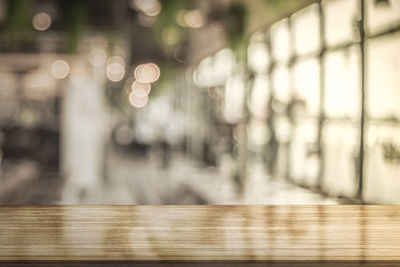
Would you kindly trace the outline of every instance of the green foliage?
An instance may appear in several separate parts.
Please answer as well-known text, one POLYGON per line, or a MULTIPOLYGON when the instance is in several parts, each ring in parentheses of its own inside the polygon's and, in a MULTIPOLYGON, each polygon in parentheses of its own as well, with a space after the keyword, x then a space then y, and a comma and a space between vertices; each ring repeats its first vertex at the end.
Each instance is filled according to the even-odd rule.
POLYGON ((179 26, 176 21, 176 18, 179 11, 187 9, 189 1, 185 0, 160 0, 162 7, 161 11, 157 18, 154 29, 155 29, 155 33, 158 38, 160 38, 164 29, 170 27, 174 27, 178 32, 179 30, 180 35, 184 35, 187 30, 179 26))
MULTIPOLYGON (((183 10, 188 10, 190 1, 184 0, 160 0, 162 7, 160 14, 157 17, 157 19, 153 29, 155 37, 159 41, 162 46, 166 45, 162 42, 163 31, 167 29, 175 29, 179 36, 177 46, 187 38, 188 29, 182 27, 178 25, 176 19, 179 12, 183 10)), ((165 61, 159 63, 162 70, 160 79, 154 87, 152 91, 152 95, 156 95, 161 93, 169 87, 168 82, 172 80, 175 76, 178 68, 177 63, 173 63, 173 61, 165 61)), ((170 48, 166 48, 167 51, 170 48)))
POLYGON ((287 4, 287 0, 266 0, 264 1, 272 5, 273 6, 277 7, 284 6, 287 4))
POLYGON ((68 47, 70 53, 76 53, 78 45, 79 40, 86 27, 87 19, 86 17, 87 11, 86 1, 75 0, 71 2, 70 8, 68 14, 68 23, 69 21, 68 30, 68 47))
POLYGON ((176 17, 179 11, 187 8, 187 5, 188 1, 186 0, 160 0, 161 6, 162 4, 162 9, 157 19, 157 25, 161 27, 170 26, 177 26, 176 19, 176 17))
POLYGON ((245 48, 246 38, 247 40, 246 33, 246 29, 247 17, 248 13, 246 5, 242 2, 237 1, 233 3, 229 8, 226 17, 226 27, 228 43, 231 48, 237 53, 239 57, 241 57, 245 48))
MULTIPOLYGON (((166 61, 161 63, 160 64, 161 74, 160 78, 153 86, 152 92, 151 93, 152 97, 162 94, 164 91, 170 89, 171 84, 171 80, 172 82, 176 76, 178 69, 177 65, 172 63, 171 61, 166 61)), ((172 85, 173 87, 173 82, 172 85)))
POLYGON ((18 45, 22 41, 28 40, 31 36, 32 32, 32 28, 30 14, 30 0, 8 0, 6 4, 7 4, 7 15, 8 13, 6 24, 6 29, 8 29, 8 33, 10 37, 10 41, 12 46, 18 45))

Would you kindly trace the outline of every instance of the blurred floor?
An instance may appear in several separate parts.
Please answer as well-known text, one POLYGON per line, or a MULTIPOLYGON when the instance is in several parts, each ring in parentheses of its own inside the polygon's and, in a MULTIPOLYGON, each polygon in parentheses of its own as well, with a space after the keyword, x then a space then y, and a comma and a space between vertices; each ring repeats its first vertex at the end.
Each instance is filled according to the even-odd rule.
POLYGON ((65 190, 62 199, 59 204, 187 204, 301 204, 337 204, 336 199, 331 199, 281 180, 272 179, 264 173, 262 165, 258 164, 250 168, 249 175, 243 194, 238 191, 237 187, 227 173, 229 163, 224 163, 222 168, 205 167, 180 155, 175 155, 167 168, 161 168, 156 156, 151 153, 147 157, 135 156, 121 152, 113 151, 108 153, 107 168, 107 177, 98 185, 80 194, 76 194, 76 190, 72 188, 65 190))

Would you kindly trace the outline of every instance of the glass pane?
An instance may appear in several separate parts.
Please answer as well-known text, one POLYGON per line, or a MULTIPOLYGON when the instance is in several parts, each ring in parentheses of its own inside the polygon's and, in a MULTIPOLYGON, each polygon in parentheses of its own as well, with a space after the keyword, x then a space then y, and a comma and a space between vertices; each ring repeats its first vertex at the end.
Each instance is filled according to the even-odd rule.
POLYGON ((325 40, 327 45, 330 46, 355 40, 356 36, 356 24, 358 16, 358 0, 332 0, 328 1, 324 1, 323 6, 325 18, 325 40))
POLYGON ((293 136, 291 140, 290 155, 290 177, 299 183, 304 184, 310 186, 314 186, 317 184, 317 180, 319 168, 319 162, 318 158, 317 149, 318 125, 314 122, 310 121, 311 122, 304 122, 297 124, 293 128, 293 136))
POLYGON ((288 174, 287 175, 288 163, 288 144, 286 143, 279 143, 277 151, 277 156, 276 163, 274 171, 274 176, 278 178, 286 178, 288 174))
POLYGON ((387 123, 383 124, 368 124, 366 128, 367 130, 367 152, 365 158, 365 188, 363 197, 370 202, 389 203, 393 204, 400 203, 400 181, 399 177, 400 171, 400 125, 387 123))
POLYGON ((265 41, 265 35, 261 33, 255 33, 252 37, 248 49, 248 64, 251 70, 252 70, 257 73, 265 73, 268 71, 269 61, 269 54, 267 45, 265 41))
POLYGON ((271 43, 272 55, 276 61, 285 61, 289 59, 290 55, 290 34, 289 30, 288 19, 284 19, 274 24, 271 28, 271 43))
POLYGON ((360 114, 360 57, 358 47, 354 46, 351 48, 334 52, 328 53, 324 61, 325 67, 325 90, 324 103, 327 117, 343 117, 358 118, 360 114))
POLYGON ((232 123, 236 123, 240 121, 243 117, 243 113, 245 94, 245 85, 244 76, 242 72, 238 72, 227 80, 225 85, 224 104, 224 117, 227 122, 232 123))
POLYGON ((233 67, 235 63, 235 56, 232 50, 227 48, 221 50, 217 53, 216 54, 214 58, 213 67, 215 83, 219 85, 224 83, 231 73, 232 73, 233 67))
POLYGON ((272 74, 273 84, 274 97, 280 102, 288 104, 291 98, 290 82, 290 78, 288 69, 284 66, 277 66, 273 72, 272 74))
POLYGON ((251 43, 248 48, 248 62, 250 69, 257 73, 265 73, 268 71, 269 61, 269 56, 267 47, 266 43, 258 42, 254 42, 256 43, 251 43))
POLYGON ((282 178, 288 176, 288 166, 289 150, 289 146, 288 142, 292 137, 292 128, 289 119, 286 117, 278 117, 274 122, 274 128, 276 135, 278 143, 277 155, 275 171, 275 176, 282 178))
POLYGON ((319 112, 319 98, 320 94, 319 85, 319 63, 317 59, 311 59, 309 60, 301 61, 295 64, 294 69, 294 84, 295 98, 300 101, 304 102, 305 106, 305 116, 318 116, 319 112))
POLYGON ((257 75, 254 82, 251 94, 250 105, 249 109, 254 116, 261 118, 266 118, 267 116, 268 108, 267 110, 268 105, 268 101, 270 96, 268 80, 268 76, 264 75, 257 75))
POLYGON ((391 27, 392 26, 400 24, 400 0, 377 1, 375 0, 367 0, 367 28, 370 33, 376 33, 380 31, 391 27))
POLYGON ((277 116, 277 117, 274 121, 274 127, 277 139, 279 143, 286 143, 290 141, 292 134, 292 127, 290 122, 288 118, 284 116, 277 116))
POLYGON ((400 80, 399 70, 400 68, 400 34, 397 34, 386 37, 372 40, 368 44, 368 94, 367 103, 368 113, 372 118, 393 117, 400 119, 400 104, 399 106, 400 92, 399 88, 400 80))
POLYGON ((304 54, 312 52, 317 52, 320 47, 320 22, 318 8, 318 4, 314 4, 300 11, 293 15, 292 24, 293 29, 294 33, 294 46, 296 54, 304 54))
POLYGON ((265 120, 261 120, 256 118, 252 118, 249 123, 248 126, 247 136, 248 138, 248 147, 253 151, 257 151, 261 152, 265 150, 265 146, 268 142, 270 139, 270 131, 267 125, 265 120))
POLYGON ((356 191, 357 179, 357 174, 359 143, 359 128, 349 123, 341 122, 331 123, 327 122, 323 127, 322 138, 324 167, 323 174, 323 187, 326 192, 331 195, 353 197, 356 191))
POLYGON ((194 79, 195 83, 200 87, 206 87, 214 85, 215 81, 214 79, 215 77, 213 67, 213 57, 207 57, 200 62, 199 66, 195 72, 194 79))

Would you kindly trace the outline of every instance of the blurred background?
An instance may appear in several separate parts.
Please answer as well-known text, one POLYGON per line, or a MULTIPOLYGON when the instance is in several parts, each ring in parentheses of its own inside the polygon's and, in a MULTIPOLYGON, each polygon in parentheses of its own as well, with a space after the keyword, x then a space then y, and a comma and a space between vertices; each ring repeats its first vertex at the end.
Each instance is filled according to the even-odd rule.
POLYGON ((0 204, 277 204, 400 203, 400 0, 115 0, 0 0, 0 204))

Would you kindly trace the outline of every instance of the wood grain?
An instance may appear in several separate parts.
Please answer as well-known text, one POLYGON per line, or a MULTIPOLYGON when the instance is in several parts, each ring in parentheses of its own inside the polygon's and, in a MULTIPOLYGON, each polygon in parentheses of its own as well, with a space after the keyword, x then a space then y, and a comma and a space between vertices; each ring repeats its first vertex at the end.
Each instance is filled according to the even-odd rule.
POLYGON ((210 261, 246 261, 250 260, 279 261, 343 261, 400 262, 400 206, 364 206, 347 206, 35 206, 4 206, 0 208, 0 262, 15 261, 143 261, 163 260, 210 261))

